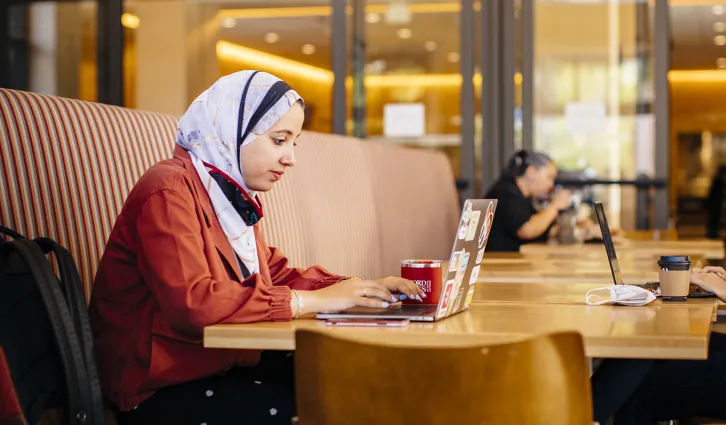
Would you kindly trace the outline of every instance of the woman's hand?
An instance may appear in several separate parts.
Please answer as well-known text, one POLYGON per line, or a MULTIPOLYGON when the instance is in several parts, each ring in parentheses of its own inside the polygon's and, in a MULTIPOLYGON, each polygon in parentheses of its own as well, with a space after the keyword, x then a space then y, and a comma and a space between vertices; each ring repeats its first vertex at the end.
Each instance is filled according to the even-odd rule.
POLYGON ((708 273, 712 273, 718 275, 721 279, 726 280, 726 271, 723 267, 711 266, 707 266, 702 269, 703 272, 708 273))
POLYGON ((303 308, 300 314, 315 313, 313 312, 328 313, 337 312, 358 306, 363 307, 386 308, 392 303, 400 301, 402 295, 416 299, 420 299, 425 296, 419 287, 411 281, 393 277, 376 280, 349 279, 319 290, 311 291, 297 291, 303 300, 303 308))
POLYGON ((693 269, 691 273, 691 282, 697 285, 703 289, 714 294, 723 301, 726 300, 726 280, 719 276, 722 274, 726 275, 723 268, 717 267, 708 267, 702 270, 700 269, 693 269), (714 270, 716 271, 711 272, 705 269, 714 270))

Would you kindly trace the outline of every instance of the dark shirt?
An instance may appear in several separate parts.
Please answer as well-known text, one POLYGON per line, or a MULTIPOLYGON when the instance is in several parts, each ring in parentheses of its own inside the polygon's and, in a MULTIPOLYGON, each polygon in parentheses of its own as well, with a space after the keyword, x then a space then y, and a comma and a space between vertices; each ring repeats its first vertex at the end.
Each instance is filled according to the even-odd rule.
POLYGON ((508 177, 502 177, 489 189, 485 196, 486 199, 499 199, 487 246, 487 251, 519 251, 521 244, 546 241, 548 230, 536 239, 526 240, 517 237, 518 230, 537 212, 530 197, 525 197, 512 178, 508 177))

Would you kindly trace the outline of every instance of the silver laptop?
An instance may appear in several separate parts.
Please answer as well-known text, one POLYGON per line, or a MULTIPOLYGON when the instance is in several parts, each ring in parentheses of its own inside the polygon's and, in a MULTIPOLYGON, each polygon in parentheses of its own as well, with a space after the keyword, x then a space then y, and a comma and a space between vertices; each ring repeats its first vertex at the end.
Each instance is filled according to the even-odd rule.
POLYGON ((431 322, 442 319, 467 309, 472 301, 483 257, 497 204, 497 200, 489 199, 467 199, 464 204, 449 262, 443 271, 442 284, 442 291, 438 304, 425 304, 417 305, 396 303, 387 308, 356 307, 339 313, 321 313, 315 316, 319 319, 406 319, 412 321, 431 322))
MULTIPOLYGON (((606 215, 604 207, 601 202, 594 202, 594 207, 598 221, 602 234, 602 236, 609 262, 613 279, 615 285, 622 285, 627 284, 623 281, 619 264, 606 215)), ((702 290, 695 285, 691 285, 688 296, 690 298, 710 298, 715 297, 715 294, 702 290)), ((652 291, 659 296, 659 282, 649 282, 641 284, 630 284, 630 285, 643 287, 652 291)))

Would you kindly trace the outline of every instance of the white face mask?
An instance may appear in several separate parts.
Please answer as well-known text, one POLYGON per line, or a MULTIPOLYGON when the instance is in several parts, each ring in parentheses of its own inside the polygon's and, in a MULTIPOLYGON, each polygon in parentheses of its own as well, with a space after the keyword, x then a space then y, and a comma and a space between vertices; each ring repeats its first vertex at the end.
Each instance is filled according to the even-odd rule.
POLYGON ((651 291, 637 286, 629 285, 616 285, 612 286, 594 289, 587 292, 586 297, 586 304, 593 305, 616 304, 630 306, 642 306, 650 303, 657 298, 651 291))

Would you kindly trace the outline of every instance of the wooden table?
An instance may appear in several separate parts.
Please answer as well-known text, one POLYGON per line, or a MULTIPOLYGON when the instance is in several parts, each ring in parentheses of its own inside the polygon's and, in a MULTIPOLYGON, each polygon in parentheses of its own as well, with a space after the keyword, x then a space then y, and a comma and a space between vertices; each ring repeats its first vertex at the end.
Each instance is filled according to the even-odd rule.
POLYGON ((464 346, 521 340, 537 334, 568 330, 578 331, 584 336, 586 353, 590 357, 677 359, 706 359, 711 324, 712 306, 694 306, 690 308, 673 308, 662 306, 644 307, 619 307, 558 304, 472 303, 469 310, 435 323, 411 323, 407 328, 339 328, 326 326, 323 320, 301 319, 290 322, 273 322, 233 325, 217 325, 204 328, 204 347, 238 349, 293 350, 295 345, 294 334, 296 329, 313 329, 340 334, 363 341, 384 344, 437 347, 446 346, 464 346))
MULTIPOLYGON (((547 283, 543 284, 521 283, 479 283, 477 285, 472 303, 487 303, 542 304, 561 304, 586 305, 585 298, 588 291, 603 287, 599 284, 577 283, 547 283)), ((668 308, 687 308, 708 306, 712 308, 712 321, 716 321, 718 309, 725 305, 716 298, 690 298, 684 302, 666 302, 658 297, 654 302, 645 308, 651 308, 656 305, 668 308)))
MULTIPOLYGON (((699 240, 656 241, 648 240, 629 240, 614 244, 618 257, 627 252, 636 252, 640 255, 701 255, 708 259, 724 259, 724 242, 704 239, 699 240)), ((589 251, 595 252, 599 251, 604 252, 604 247, 600 244, 573 244, 569 245, 537 243, 523 245, 520 250, 524 255, 535 254, 560 254, 582 255, 589 251)))
MULTIPOLYGON (((484 282, 573 283, 595 283, 605 285, 614 284, 612 274, 605 252, 601 252, 596 255, 581 255, 567 254, 560 256, 553 254, 535 254, 489 253, 485 254, 481 267, 479 280, 484 282)), ((625 255, 619 262, 622 276, 625 282, 641 284, 653 281, 658 281, 658 269, 657 260, 659 256, 646 255, 642 256, 625 255)), ((707 260, 701 255, 692 255, 693 267, 703 267, 707 260)))

